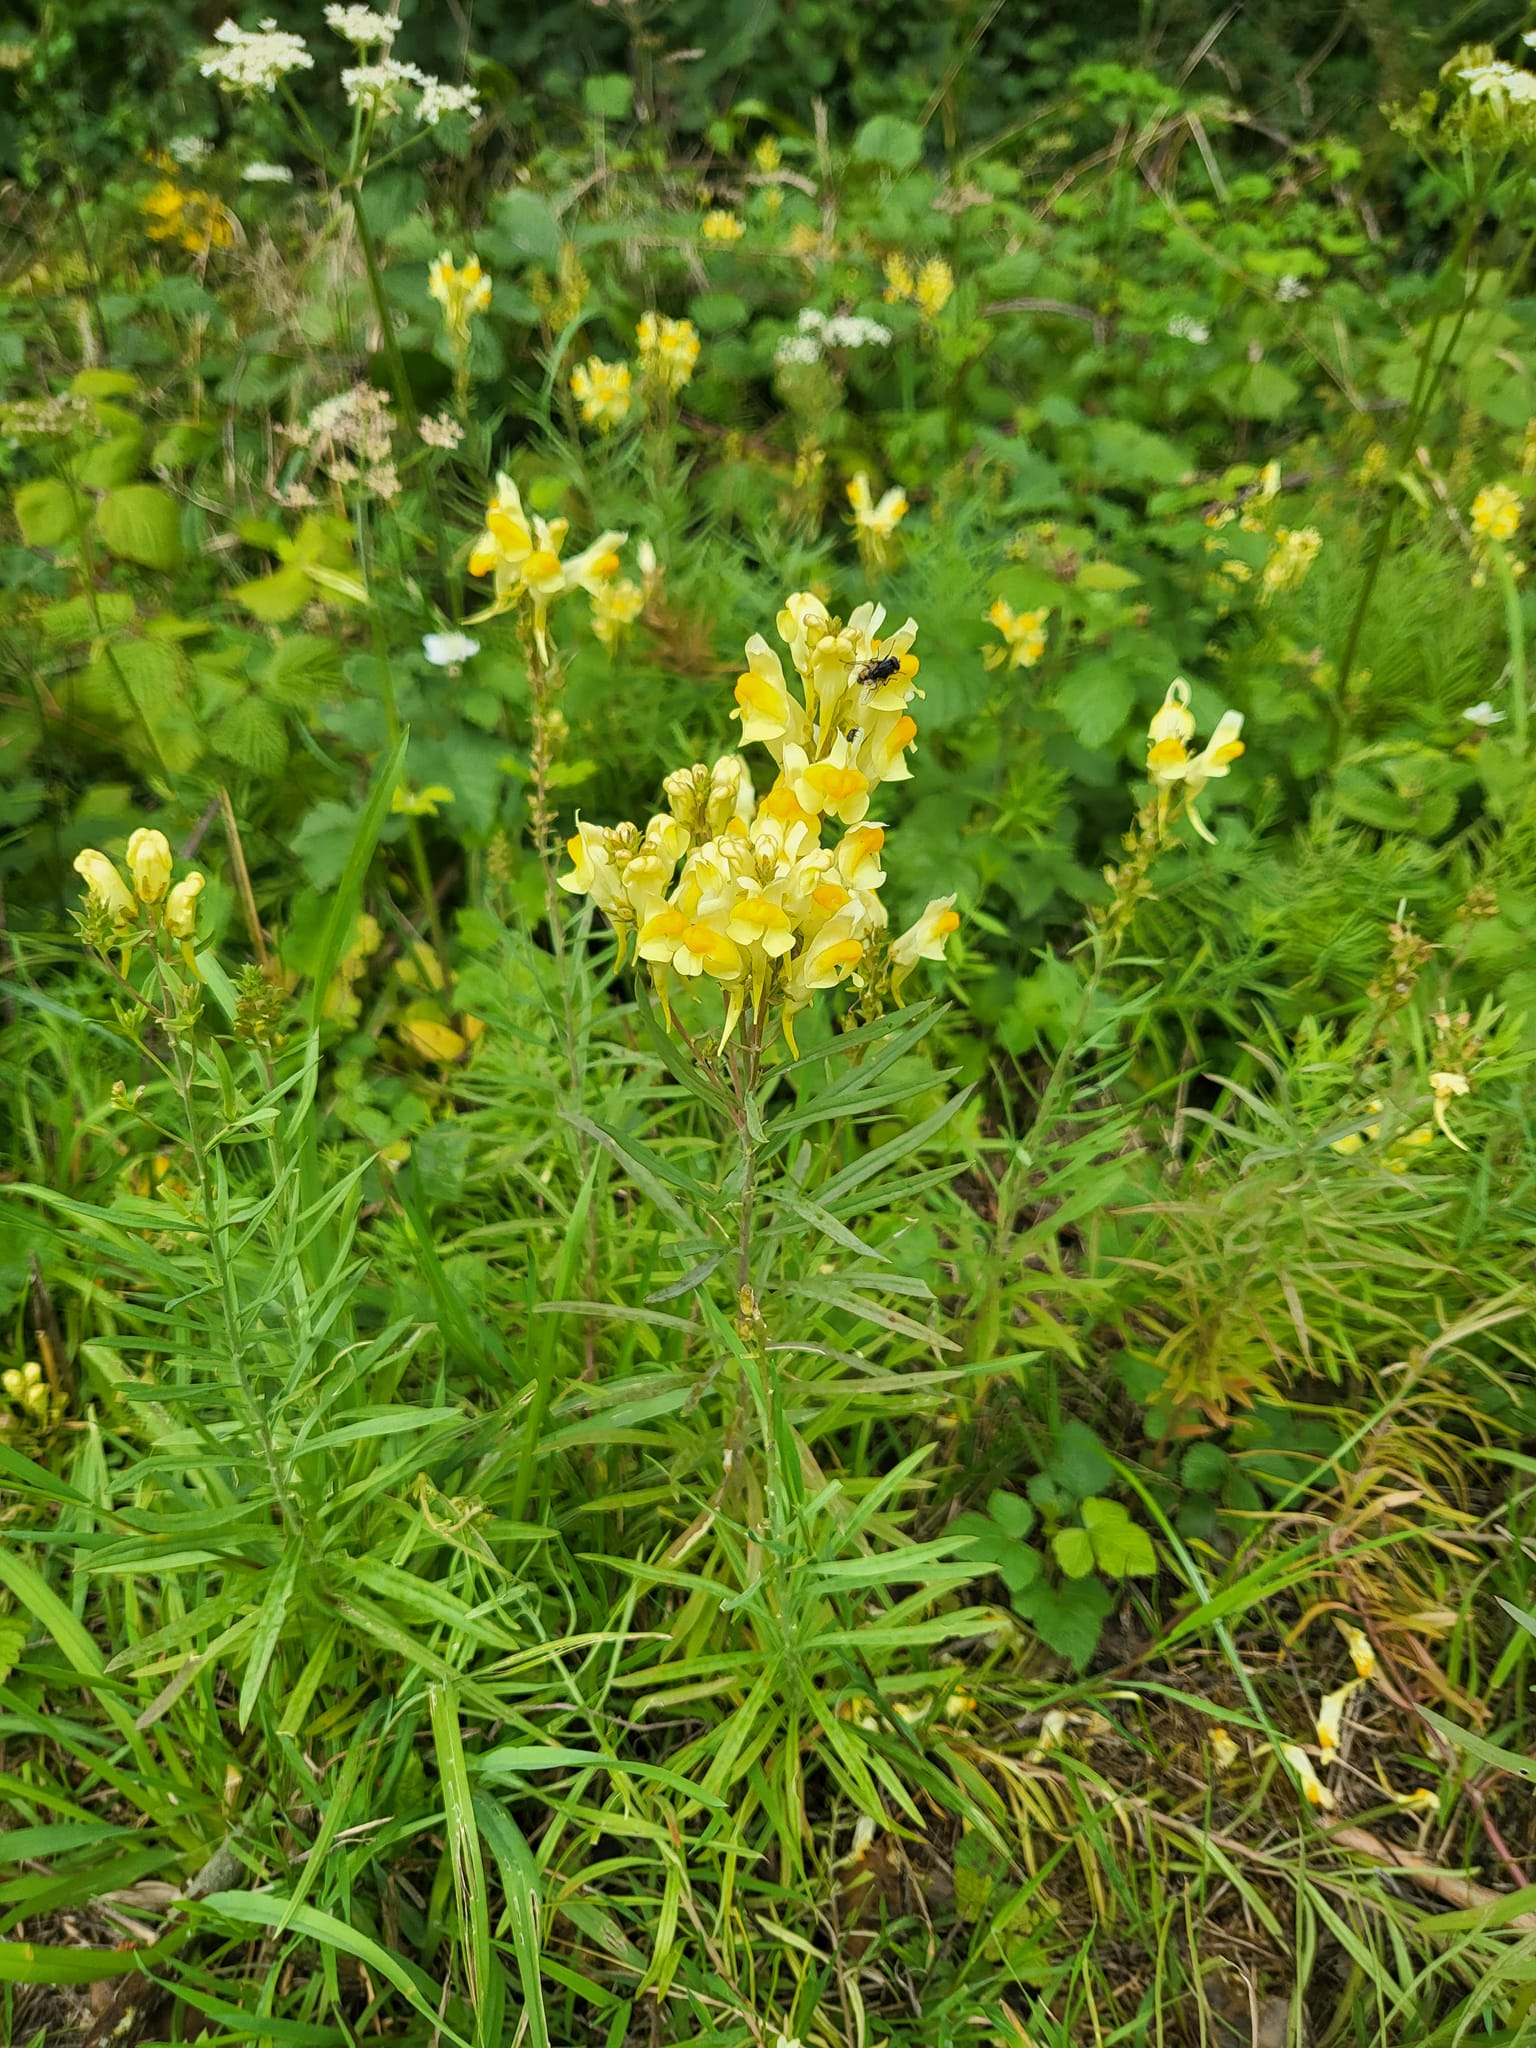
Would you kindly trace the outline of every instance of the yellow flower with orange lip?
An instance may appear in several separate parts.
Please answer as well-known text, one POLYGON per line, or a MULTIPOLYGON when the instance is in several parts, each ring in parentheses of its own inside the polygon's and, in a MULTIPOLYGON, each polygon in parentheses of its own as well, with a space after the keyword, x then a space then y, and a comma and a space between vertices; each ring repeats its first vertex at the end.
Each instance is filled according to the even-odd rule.
POLYGON ((1046 624, 1050 617, 1050 607, 1016 612, 1006 600, 998 598, 985 615, 1003 637, 1005 647, 988 649, 986 659, 989 666, 999 666, 1005 661, 1010 669, 1036 666, 1043 656, 1046 646, 1046 624))
POLYGON ((898 485, 891 486, 876 502, 873 496, 867 472, 858 472, 847 485, 846 492, 852 512, 852 520, 860 547, 873 565, 883 565, 890 556, 893 533, 910 510, 905 491, 898 485))
POLYGON ((428 268, 428 295, 442 307, 446 330, 460 348, 468 344, 472 321, 489 309, 493 285, 476 257, 472 254, 461 268, 455 268, 450 252, 443 251, 428 268))
POLYGON ((930 900, 920 918, 890 945, 892 995, 899 1005, 901 987, 920 960, 942 962, 947 941, 962 921, 954 908, 955 896, 930 900))
POLYGON ((1192 755, 1188 744, 1194 732, 1194 719, 1188 709, 1189 685, 1178 677, 1170 685, 1163 704, 1149 724, 1148 775, 1161 793, 1182 785, 1186 794, 1185 814, 1200 836, 1213 844, 1214 840, 1195 809, 1196 800, 1209 781, 1225 777, 1246 748, 1240 737, 1244 722, 1241 714, 1229 711, 1222 714, 1205 749, 1192 755))
POLYGON ((594 355, 573 370, 570 379, 570 389, 580 406, 583 421, 606 432, 622 422, 631 410, 633 377, 628 363, 608 363, 594 355))
POLYGON ((674 319, 648 312, 641 316, 636 331, 642 373, 656 386, 668 393, 675 394, 691 379, 700 351, 699 335, 692 322, 686 319, 674 319))
POLYGON ((487 525, 472 548, 468 565, 472 575, 493 577, 495 602, 465 623, 479 623, 504 611, 520 600, 526 601, 540 655, 548 660, 546 630, 549 608, 556 599, 579 587, 596 594, 621 567, 617 549, 628 537, 618 530, 605 531, 577 556, 562 561, 561 551, 569 528, 565 518, 549 520, 525 512, 516 484, 504 474, 497 476, 496 493, 487 509, 487 525))
POLYGON ((849 738, 840 733, 822 759, 811 761, 803 747, 788 743, 784 749, 784 770, 798 803, 808 812, 825 813, 848 825, 859 823, 868 812, 871 786, 868 776, 853 763, 849 738))

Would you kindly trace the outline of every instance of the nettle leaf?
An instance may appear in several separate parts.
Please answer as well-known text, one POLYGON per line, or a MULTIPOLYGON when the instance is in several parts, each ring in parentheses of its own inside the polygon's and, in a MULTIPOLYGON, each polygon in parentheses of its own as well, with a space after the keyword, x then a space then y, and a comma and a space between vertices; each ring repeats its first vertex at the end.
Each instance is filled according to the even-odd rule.
POLYGON ((1214 1444, 1198 1443, 1186 1451, 1181 1462, 1180 1477, 1182 1485, 1192 1491, 1211 1493, 1217 1492, 1224 1482, 1230 1466, 1230 1460, 1226 1452, 1214 1444))
POLYGON ((47 478, 25 484, 13 494, 12 508, 24 541, 31 547, 57 548, 74 536, 82 524, 83 502, 69 485, 58 479, 47 478))
POLYGON ((988 1497, 987 1512, 1005 1535, 1018 1541, 1026 1537, 1035 1526, 1036 1513, 1027 1500, 998 1488, 988 1497))
POLYGON ((105 590, 96 595, 94 614, 90 600, 83 596, 71 598, 49 607, 37 614, 36 622, 47 638, 61 642, 92 639, 96 636, 98 619, 103 627, 123 626, 133 620, 137 609, 133 599, 125 593, 105 590))
POLYGON ((216 751, 256 774, 273 774, 282 768, 288 757, 288 739, 281 713, 254 694, 248 694, 226 708, 213 723, 209 733, 210 742, 216 751))
POLYGON ((1126 1508, 1117 1501, 1091 1498, 1082 1501, 1081 1512, 1086 1533, 1091 1540, 1093 1557, 1099 1569, 1110 1577, 1154 1576, 1157 1568, 1154 1548, 1147 1532, 1132 1522, 1126 1508))
POLYGON ((259 681, 266 692, 280 701, 302 707, 309 707, 318 695, 334 686, 340 675, 338 651, 331 641, 315 635, 298 634, 284 638, 257 671, 259 681))
POLYGON ((80 461, 76 473, 78 482, 91 490, 106 491, 127 483, 139 472, 143 459, 146 437, 142 428, 135 426, 100 443, 88 451, 80 461))
POLYGON ((1094 1569, 1095 1557, 1094 1544, 1086 1528, 1071 1527, 1057 1531, 1052 1539, 1052 1550, 1060 1569, 1071 1579, 1085 1579, 1094 1569))
POLYGON ((271 574, 239 584, 229 593, 233 600, 264 623, 282 623, 298 614, 310 600, 312 593, 311 579, 301 567, 288 565, 271 574))
POLYGON ((109 491, 97 506, 96 525, 105 546, 116 557, 166 572, 178 567, 183 558, 179 507, 170 493, 155 485, 137 484, 109 491))
POLYGON ((916 125, 898 116, 886 114, 875 116, 865 122, 855 136, 852 151, 855 161, 877 164, 898 173, 911 169, 918 161, 922 152, 922 132, 916 125))
POLYGON ((1113 1605, 1108 1589, 1095 1577, 1070 1582, 1059 1589, 1041 1583, 1015 1602, 1015 1610, 1034 1627, 1043 1642, 1057 1654, 1069 1660, 1075 1671, 1081 1672, 1094 1652, 1104 1623, 1113 1605))
POLYGON ((76 697, 82 708, 121 718, 150 717, 182 700, 189 674, 187 659, 175 642, 166 640, 122 639, 105 648, 77 679, 76 697))
POLYGON ((1121 729, 1136 703, 1134 684, 1118 664, 1099 657, 1078 663, 1058 688, 1058 707, 1074 736, 1084 747, 1097 748, 1107 745, 1121 729))

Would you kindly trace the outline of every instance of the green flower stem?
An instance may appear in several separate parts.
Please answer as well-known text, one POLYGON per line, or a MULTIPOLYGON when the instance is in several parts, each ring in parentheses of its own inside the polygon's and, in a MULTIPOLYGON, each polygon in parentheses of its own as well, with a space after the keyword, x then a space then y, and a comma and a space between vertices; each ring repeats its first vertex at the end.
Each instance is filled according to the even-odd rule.
POLYGON ((1523 756, 1527 743, 1528 707, 1527 669, 1523 615, 1520 594, 1506 550, 1500 542, 1489 539, 1488 552, 1503 597, 1509 646, 1511 722, 1511 737, 1517 751, 1523 756))

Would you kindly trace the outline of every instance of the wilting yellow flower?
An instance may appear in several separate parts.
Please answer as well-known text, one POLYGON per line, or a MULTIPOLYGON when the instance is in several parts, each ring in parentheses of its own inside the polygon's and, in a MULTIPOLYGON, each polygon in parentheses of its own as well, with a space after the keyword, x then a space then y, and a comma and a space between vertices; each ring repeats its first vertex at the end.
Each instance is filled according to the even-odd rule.
POLYGON ((570 390, 580 405, 583 422, 597 424, 604 432, 621 423, 631 410, 633 374, 627 363, 608 363, 594 355, 573 370, 570 380, 570 390))
POLYGON ((147 905, 159 904, 169 887, 173 864, 171 848, 163 832, 152 828, 139 828, 131 834, 127 844, 126 856, 138 900, 147 905))
POLYGON ((189 941, 194 936, 196 919, 196 900, 205 887, 205 878, 200 872, 192 871, 171 889, 166 899, 163 922, 166 930, 176 940, 189 941))
POLYGON ((861 471, 845 486, 861 551, 870 567, 883 567, 890 557, 890 542, 896 528, 909 512, 909 505, 905 492, 899 485, 890 487, 877 502, 873 498, 868 475, 861 471))
POLYGON ((1374 1678, 1377 1661, 1374 1648, 1366 1632, 1351 1624, 1344 1629, 1346 1643, 1350 1657, 1358 1678, 1364 1682, 1374 1678))
POLYGON ((1322 546, 1322 537, 1316 529, 1310 528, 1292 530, 1281 527, 1276 530, 1271 552, 1262 572, 1263 595, 1266 601, 1274 595, 1294 589, 1304 581, 1322 546))
POLYGON ((888 303, 913 299, 916 289, 916 281, 905 255, 899 251, 894 251, 885 258, 883 268, 886 284, 884 297, 888 303))
POLYGON ((998 598, 985 615, 1001 634, 1006 644, 1004 648, 989 648, 986 657, 987 665, 993 667, 1006 663, 1009 668, 1032 667, 1042 659, 1046 645, 1046 623, 1050 616, 1050 607, 1016 613, 1006 600, 998 598))
POLYGON ((1195 809, 1196 801, 1208 781, 1225 777, 1245 749, 1240 736, 1243 724, 1241 713, 1224 712, 1203 752, 1191 756, 1188 743, 1194 732, 1194 719, 1188 710, 1189 686, 1181 677, 1170 683, 1164 702, 1149 724, 1148 774, 1164 800, 1171 789, 1182 784, 1186 794, 1185 814, 1201 837, 1214 844, 1214 839, 1195 809))
POLYGON ((1470 1083, 1466 1076, 1457 1072, 1442 1071, 1429 1074, 1429 1082, 1434 1100, 1433 1119, 1436 1126, 1458 1149, 1467 1150, 1467 1146, 1450 1128, 1447 1121, 1447 1111, 1451 1102, 1470 1093, 1470 1083))
POLYGON ((451 337, 461 346, 468 343, 472 320, 485 312, 491 303, 492 285, 477 257, 471 255, 462 268, 455 268, 450 253, 445 251, 428 267, 428 293, 443 309, 445 326, 451 337))
POLYGON ((1363 1681, 1357 1678, 1340 1687, 1321 1701, 1316 1719, 1316 1734, 1324 1765, 1331 1761, 1340 1744, 1344 1711, 1350 1698, 1361 1686, 1363 1681))
POLYGON ((98 850, 87 847, 77 854, 72 864, 74 869, 85 881, 89 898, 100 909, 110 914, 117 924, 132 923, 138 914, 134 897, 112 861, 98 850))
POLYGON ((641 317, 636 330, 642 373, 666 392, 675 393, 683 388, 692 376, 700 350, 699 336, 692 322, 686 319, 673 319, 648 311, 641 317))
POLYGON ((955 288, 954 275, 948 263, 941 258, 934 257, 921 266, 915 281, 913 296, 921 311, 929 318, 935 318, 948 302, 955 288))
POLYGON ((1497 484, 1480 489, 1473 501, 1471 509, 1472 530, 1480 537, 1503 543, 1513 539, 1521 523, 1524 507, 1522 498, 1507 485, 1497 484))
POLYGON ((1240 1747, 1225 1727, 1213 1726, 1208 1733, 1208 1742, 1214 1768, 1218 1774, 1223 1774, 1235 1766, 1242 1754, 1240 1747))
POLYGON ((702 238, 708 241, 724 244, 734 244, 745 235, 745 226, 739 217, 726 209, 712 209, 704 215, 701 226, 702 238))
POLYGON ((1307 1803, 1322 1810, 1332 1811, 1336 1804, 1335 1795, 1318 1777, 1312 1763, 1305 1750, 1298 1745, 1279 1745, 1279 1752, 1299 1780, 1302 1793, 1307 1803))
POLYGON ((955 897, 951 896, 931 900, 917 922, 890 944, 890 957, 892 968, 891 985, 893 997, 900 1004, 899 989, 920 960, 942 961, 947 938, 959 927, 961 920, 954 908, 955 897))

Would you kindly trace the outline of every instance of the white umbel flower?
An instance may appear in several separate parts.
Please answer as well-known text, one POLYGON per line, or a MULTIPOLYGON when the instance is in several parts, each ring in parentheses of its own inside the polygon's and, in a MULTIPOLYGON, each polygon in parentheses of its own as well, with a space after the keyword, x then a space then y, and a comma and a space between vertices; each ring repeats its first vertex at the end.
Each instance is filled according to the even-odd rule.
POLYGON ((232 90, 270 94, 287 73, 313 67, 313 59, 302 37, 277 29, 275 18, 264 19, 256 32, 246 31, 228 19, 214 33, 214 45, 203 49, 199 65, 200 74, 232 90))

